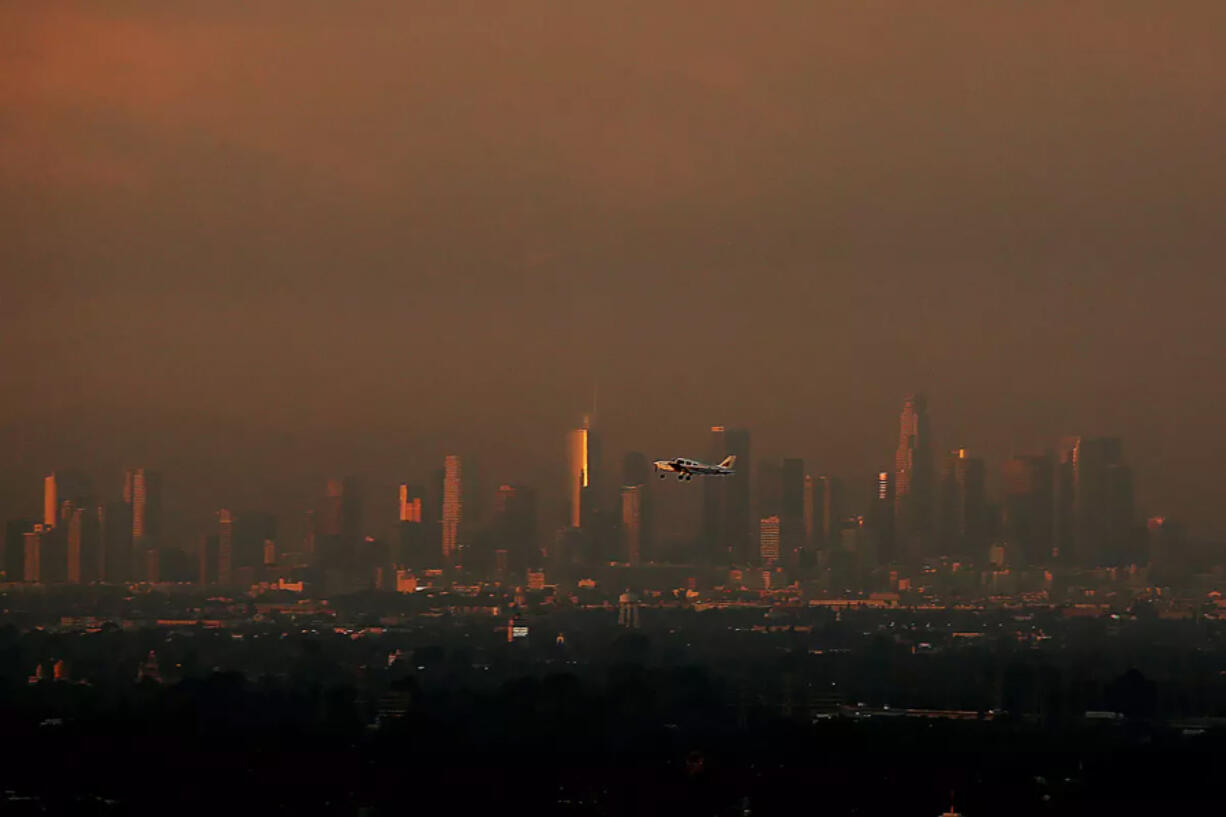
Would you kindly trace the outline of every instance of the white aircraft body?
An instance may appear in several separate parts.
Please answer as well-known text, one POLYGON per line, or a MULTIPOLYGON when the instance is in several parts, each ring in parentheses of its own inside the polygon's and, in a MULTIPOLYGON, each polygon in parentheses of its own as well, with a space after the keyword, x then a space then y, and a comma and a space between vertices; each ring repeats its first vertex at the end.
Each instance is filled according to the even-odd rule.
POLYGON ((667 472, 675 472, 679 480, 691 480, 694 475, 707 476, 730 476, 736 473, 733 469, 736 459, 736 455, 730 455, 716 465, 709 464, 687 458, 677 458, 670 460, 660 460, 654 461, 653 466, 655 470, 660 472, 660 479, 664 478, 667 472))

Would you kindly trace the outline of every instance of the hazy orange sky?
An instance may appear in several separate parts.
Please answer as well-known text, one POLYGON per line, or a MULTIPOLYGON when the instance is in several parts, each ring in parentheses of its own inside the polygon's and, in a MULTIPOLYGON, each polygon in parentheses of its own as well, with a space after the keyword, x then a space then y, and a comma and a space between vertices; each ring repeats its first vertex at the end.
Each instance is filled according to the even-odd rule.
POLYGON ((182 506, 304 503, 326 475, 364 471, 377 481, 425 475, 447 450, 480 451, 495 480, 557 481, 563 431, 585 407, 593 379, 600 379, 601 420, 611 448, 638 447, 655 456, 705 453, 705 428, 715 422, 752 428, 756 455, 804 455, 813 471, 861 475, 890 462, 902 393, 926 390, 941 446, 967 445, 991 460, 1042 448, 1064 433, 1123 435, 1144 510, 1176 513, 1203 531, 1226 535, 1219 462, 1226 448, 1222 244, 1225 195, 1226 5, 1218 1, 1067 0, 636 3, 133 0, 107 3, 0 3, 0 509, 12 515, 36 501, 38 473, 76 463, 115 483, 125 462, 161 467, 182 506))

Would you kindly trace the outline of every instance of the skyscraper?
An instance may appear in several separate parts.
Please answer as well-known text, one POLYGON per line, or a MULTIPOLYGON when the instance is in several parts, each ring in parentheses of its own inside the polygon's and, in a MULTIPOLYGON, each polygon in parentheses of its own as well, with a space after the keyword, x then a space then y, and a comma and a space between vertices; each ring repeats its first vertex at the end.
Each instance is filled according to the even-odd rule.
POLYGON ((843 490, 841 480, 835 477, 822 475, 814 479, 814 525, 815 547, 819 550, 829 549, 838 544, 840 525, 843 514, 842 499, 843 490))
POLYGON ((598 475, 600 464, 600 445, 598 436, 592 428, 590 417, 585 417, 581 427, 568 431, 566 441, 566 478, 565 482, 568 525, 573 528, 591 529, 600 512, 598 475))
MULTIPOLYGON (((883 470, 878 472, 874 480, 872 501, 867 519, 869 534, 863 533, 864 524, 857 525, 857 540, 862 541, 870 534, 874 545, 873 552, 876 557, 887 563, 897 561, 900 556, 897 551, 896 526, 895 512, 896 500, 894 474, 889 471, 883 470)), ((861 556, 865 549, 861 548, 861 556)))
POLYGON ((462 469, 460 457, 456 455, 446 455, 444 464, 442 515, 441 555, 445 566, 450 567, 458 564, 461 557, 461 528, 463 517, 462 469))
POLYGON ((131 506, 132 536, 134 544, 138 546, 145 545, 151 546, 161 532, 161 480, 159 474, 143 468, 134 468, 127 471, 125 475, 124 501, 131 506))
POLYGON ((228 585, 233 582, 233 517, 230 511, 222 508, 218 513, 218 533, 217 580, 219 584, 228 585))
POLYGON ((940 517, 941 546, 950 554, 965 558, 983 558, 987 544, 987 510, 984 460, 970 456, 965 448, 953 450, 946 458, 942 470, 941 512, 940 517))
POLYGON ((1004 533, 1007 542, 1012 545, 1025 564, 1034 565, 1047 564, 1052 558, 1055 541, 1054 519, 1055 507, 1054 474, 1052 458, 1041 455, 1011 457, 1002 465, 1002 482, 1004 533))
POLYGON ((777 515, 761 518, 759 525, 759 559, 763 564, 772 565, 779 561, 780 556, 781 536, 781 518, 777 515))
POLYGON ((785 458, 780 471, 780 542, 781 556, 789 565, 795 565, 803 561, 803 553, 806 547, 805 526, 805 476, 803 459, 785 458))
POLYGON ((75 470, 64 470, 53 472, 44 477, 43 504, 43 523, 45 528, 56 527, 62 520, 61 510, 64 502, 71 502, 75 508, 84 508, 93 501, 93 491, 90 479, 82 472, 75 470))
POLYGON ((642 553, 642 517, 644 484, 623 486, 621 493, 621 526, 623 541, 622 549, 627 562, 632 565, 640 564, 642 553))
POLYGON ((271 513, 249 509, 240 511, 232 515, 232 527, 230 551, 230 568, 241 585, 255 580, 257 571, 265 562, 265 551, 267 543, 276 541, 277 521, 271 513), (239 570, 246 570, 240 577, 239 570))
POLYGON ((40 583, 42 579, 41 563, 44 528, 43 524, 36 524, 33 530, 24 534, 24 560, 22 581, 32 583, 40 583))
POLYGON ((422 570, 433 563, 427 550, 427 528, 424 522, 424 514, 425 492, 423 487, 405 483, 399 486, 398 521, 396 542, 392 554, 392 567, 400 569, 422 570))
POLYGON ((399 487, 399 521, 420 524, 422 520, 422 502, 423 493, 420 488, 402 483, 399 487))
POLYGON ((703 480, 703 509, 700 556, 705 561, 716 564, 746 563, 756 560, 758 555, 758 531, 751 527, 751 486, 750 433, 743 429, 728 429, 723 426, 712 426, 708 459, 715 464, 734 454, 737 458, 734 475, 703 480))
POLYGON ((536 493, 532 488, 520 485, 501 484, 495 494, 492 530, 495 548, 506 552, 506 568, 517 575, 524 573, 529 567, 540 566, 541 554, 538 542, 536 493))
POLYGON ((58 494, 56 476, 52 473, 44 478, 43 523, 45 527, 53 527, 57 524, 59 509, 58 494))
POLYGON ((72 510, 67 522, 68 528, 66 535, 66 581, 70 584, 82 584, 83 576, 82 544, 87 512, 86 508, 73 508, 69 506, 72 510))
POLYGON ((1122 441, 1118 438, 1093 438, 1069 437, 1061 440, 1056 478, 1056 516, 1057 542, 1061 558, 1084 567, 1121 563, 1132 552, 1133 500, 1132 473, 1123 460, 1122 441))
POLYGON ((933 494, 932 487, 931 432, 926 398, 920 393, 906 396, 900 418, 900 435, 895 461, 895 537, 902 556, 910 561, 928 554, 932 529, 933 494))
POLYGON ((162 481, 159 473, 142 468, 131 468, 126 471, 123 498, 130 510, 131 528, 131 549, 134 566, 131 573, 136 580, 147 580, 147 566, 152 563, 146 552, 157 548, 162 531, 162 481))
MULTIPOLYGON (((653 468, 649 459, 644 453, 632 451, 626 454, 623 460, 622 483, 624 487, 640 487, 637 496, 638 535, 637 534, 639 560, 652 561, 655 557, 655 508, 652 481, 653 468)), ((622 526, 625 525, 623 500, 622 526)))
POLYGON ((816 499, 817 481, 807 473, 804 478, 803 509, 803 522, 806 547, 812 550, 817 550, 816 528, 817 512, 816 499))

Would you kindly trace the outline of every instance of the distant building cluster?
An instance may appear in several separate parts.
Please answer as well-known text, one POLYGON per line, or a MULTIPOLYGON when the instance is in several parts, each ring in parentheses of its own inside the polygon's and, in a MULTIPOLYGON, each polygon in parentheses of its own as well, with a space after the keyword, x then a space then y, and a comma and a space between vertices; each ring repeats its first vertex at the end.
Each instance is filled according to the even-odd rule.
POLYGON ((1049 451, 1011 457, 1000 466, 1000 497, 989 498, 986 462, 964 447, 936 453, 927 399, 917 393, 903 399, 892 467, 878 470, 869 485, 811 471, 796 456, 752 464, 751 434, 745 429, 711 426, 705 454, 713 464, 733 454, 738 464, 731 476, 700 478, 701 511, 691 536, 662 533, 660 495, 650 457, 636 450, 625 454, 616 468, 606 462, 599 432, 591 416, 563 436, 562 516, 555 525, 540 524, 537 491, 526 485, 488 482, 472 458, 448 454, 428 481, 401 483, 384 510, 395 511, 395 532, 373 535, 366 514, 374 498, 358 476, 329 480, 303 519, 303 535, 289 543, 275 515, 254 509, 217 508, 212 526, 187 542, 167 540, 161 474, 143 467, 124 472, 118 500, 107 502, 83 473, 66 470, 45 475, 41 520, 10 519, 5 530, 3 570, 6 581, 39 584, 188 582, 225 587, 321 585, 330 592, 369 589, 408 592, 427 587, 487 580, 513 585, 578 582, 599 566, 623 565, 640 571, 682 565, 724 570, 750 584, 781 586, 789 581, 821 579, 830 587, 899 590, 939 563, 976 565, 996 573, 1056 567, 1083 569, 1161 563, 1178 549, 1182 529, 1164 516, 1141 522, 1134 506, 1133 479, 1120 438, 1066 437, 1049 451))

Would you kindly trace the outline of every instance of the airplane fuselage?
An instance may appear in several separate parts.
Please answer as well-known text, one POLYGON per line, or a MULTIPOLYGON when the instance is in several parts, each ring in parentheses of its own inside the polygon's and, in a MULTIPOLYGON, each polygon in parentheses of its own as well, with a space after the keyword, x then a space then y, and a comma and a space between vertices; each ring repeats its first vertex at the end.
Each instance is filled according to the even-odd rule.
POLYGON ((664 478, 668 472, 676 473, 679 479, 685 480, 692 479, 694 475, 705 476, 730 476, 735 473, 732 466, 735 462, 735 456, 731 456, 718 464, 711 464, 687 458, 677 458, 669 460, 658 460, 653 462, 654 469, 660 473, 660 478, 664 478))

